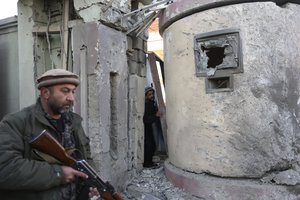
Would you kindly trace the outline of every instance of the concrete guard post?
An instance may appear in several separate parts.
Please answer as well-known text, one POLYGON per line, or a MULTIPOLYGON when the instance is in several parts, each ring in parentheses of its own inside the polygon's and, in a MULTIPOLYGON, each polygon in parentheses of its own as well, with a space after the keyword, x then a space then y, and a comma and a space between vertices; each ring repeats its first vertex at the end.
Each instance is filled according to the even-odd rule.
POLYGON ((300 2, 296 0, 285 1, 215 0, 191 1, 177 0, 168 7, 160 18, 160 31, 164 40, 164 58, 166 85, 166 115, 168 127, 168 144, 169 160, 165 161, 166 176, 176 185, 183 188, 195 195, 207 199, 299 199, 300 169, 299 165, 300 139, 300 102, 300 2))

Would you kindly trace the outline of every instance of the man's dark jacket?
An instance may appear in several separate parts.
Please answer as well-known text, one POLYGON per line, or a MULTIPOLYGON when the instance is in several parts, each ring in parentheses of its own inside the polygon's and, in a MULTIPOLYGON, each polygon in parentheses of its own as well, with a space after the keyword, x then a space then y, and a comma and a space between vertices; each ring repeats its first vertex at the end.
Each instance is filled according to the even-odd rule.
MULTIPOLYGON (((58 140, 60 139, 57 130, 47 121, 39 100, 37 103, 16 113, 7 115, 0 123, 0 200, 60 200, 60 188, 62 180, 62 171, 61 166, 53 164, 48 164, 47 162, 34 160, 29 141, 46 129, 50 133, 58 140)), ((81 124, 82 118, 78 115, 74 113, 70 113, 73 122, 72 125, 72 133, 74 135, 76 146, 81 152, 84 160, 85 158, 87 161, 91 160, 90 154, 89 141, 85 135, 81 124)))
POLYGON ((145 102, 145 110, 143 118, 144 126, 144 167, 149 166, 153 165, 152 158, 156 150, 156 146, 153 131, 153 126, 152 128, 153 123, 157 122, 159 119, 156 115, 158 109, 154 100, 146 99, 145 102))

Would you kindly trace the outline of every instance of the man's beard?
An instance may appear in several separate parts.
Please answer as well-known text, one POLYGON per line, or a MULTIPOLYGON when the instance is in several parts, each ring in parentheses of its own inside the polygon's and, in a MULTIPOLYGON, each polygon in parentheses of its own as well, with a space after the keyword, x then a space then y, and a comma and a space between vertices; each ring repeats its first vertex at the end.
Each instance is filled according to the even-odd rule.
POLYGON ((148 97, 147 99, 150 101, 154 101, 154 97, 148 97))
POLYGON ((72 110, 73 104, 73 103, 69 102, 71 103, 60 105, 62 104, 60 104, 52 98, 50 98, 48 102, 48 106, 51 111, 56 115, 66 113, 72 110))

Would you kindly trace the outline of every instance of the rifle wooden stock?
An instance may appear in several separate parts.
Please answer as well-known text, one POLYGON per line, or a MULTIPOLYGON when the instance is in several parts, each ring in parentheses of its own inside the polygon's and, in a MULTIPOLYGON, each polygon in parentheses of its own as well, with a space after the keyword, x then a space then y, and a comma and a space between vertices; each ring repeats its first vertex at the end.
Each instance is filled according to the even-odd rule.
POLYGON ((116 192, 112 195, 111 196, 110 192, 103 192, 101 196, 103 199, 108 200, 124 200, 120 195, 120 194, 116 192))
POLYGON ((106 183, 100 178, 96 172, 85 160, 81 160, 77 161, 75 159, 68 155, 63 146, 52 136, 44 129, 39 135, 29 142, 32 147, 40 151, 53 157, 59 161, 64 165, 72 167, 78 170, 87 174, 89 178, 88 177, 87 181, 97 188, 101 196, 105 200, 124 200, 119 193, 115 192, 113 186, 107 182, 106 183))
POLYGON ((29 142, 32 147, 55 158, 59 161, 64 165, 73 167, 76 163, 76 160, 67 154, 67 153, 60 143, 52 136, 45 130, 43 132, 35 138, 29 142))

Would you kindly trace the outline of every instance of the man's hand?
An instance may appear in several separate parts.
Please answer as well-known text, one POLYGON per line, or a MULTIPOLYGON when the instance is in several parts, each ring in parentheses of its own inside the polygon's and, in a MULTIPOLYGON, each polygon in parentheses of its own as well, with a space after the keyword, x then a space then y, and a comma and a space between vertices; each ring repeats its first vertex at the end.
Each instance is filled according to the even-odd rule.
POLYGON ((84 173, 76 170, 70 167, 66 166, 62 166, 63 178, 63 184, 67 184, 72 182, 77 178, 75 177, 80 177, 86 179, 89 177, 84 173))
POLYGON ((100 194, 99 193, 97 189, 97 188, 90 187, 89 190, 90 190, 89 195, 90 198, 93 199, 98 199, 100 194))

